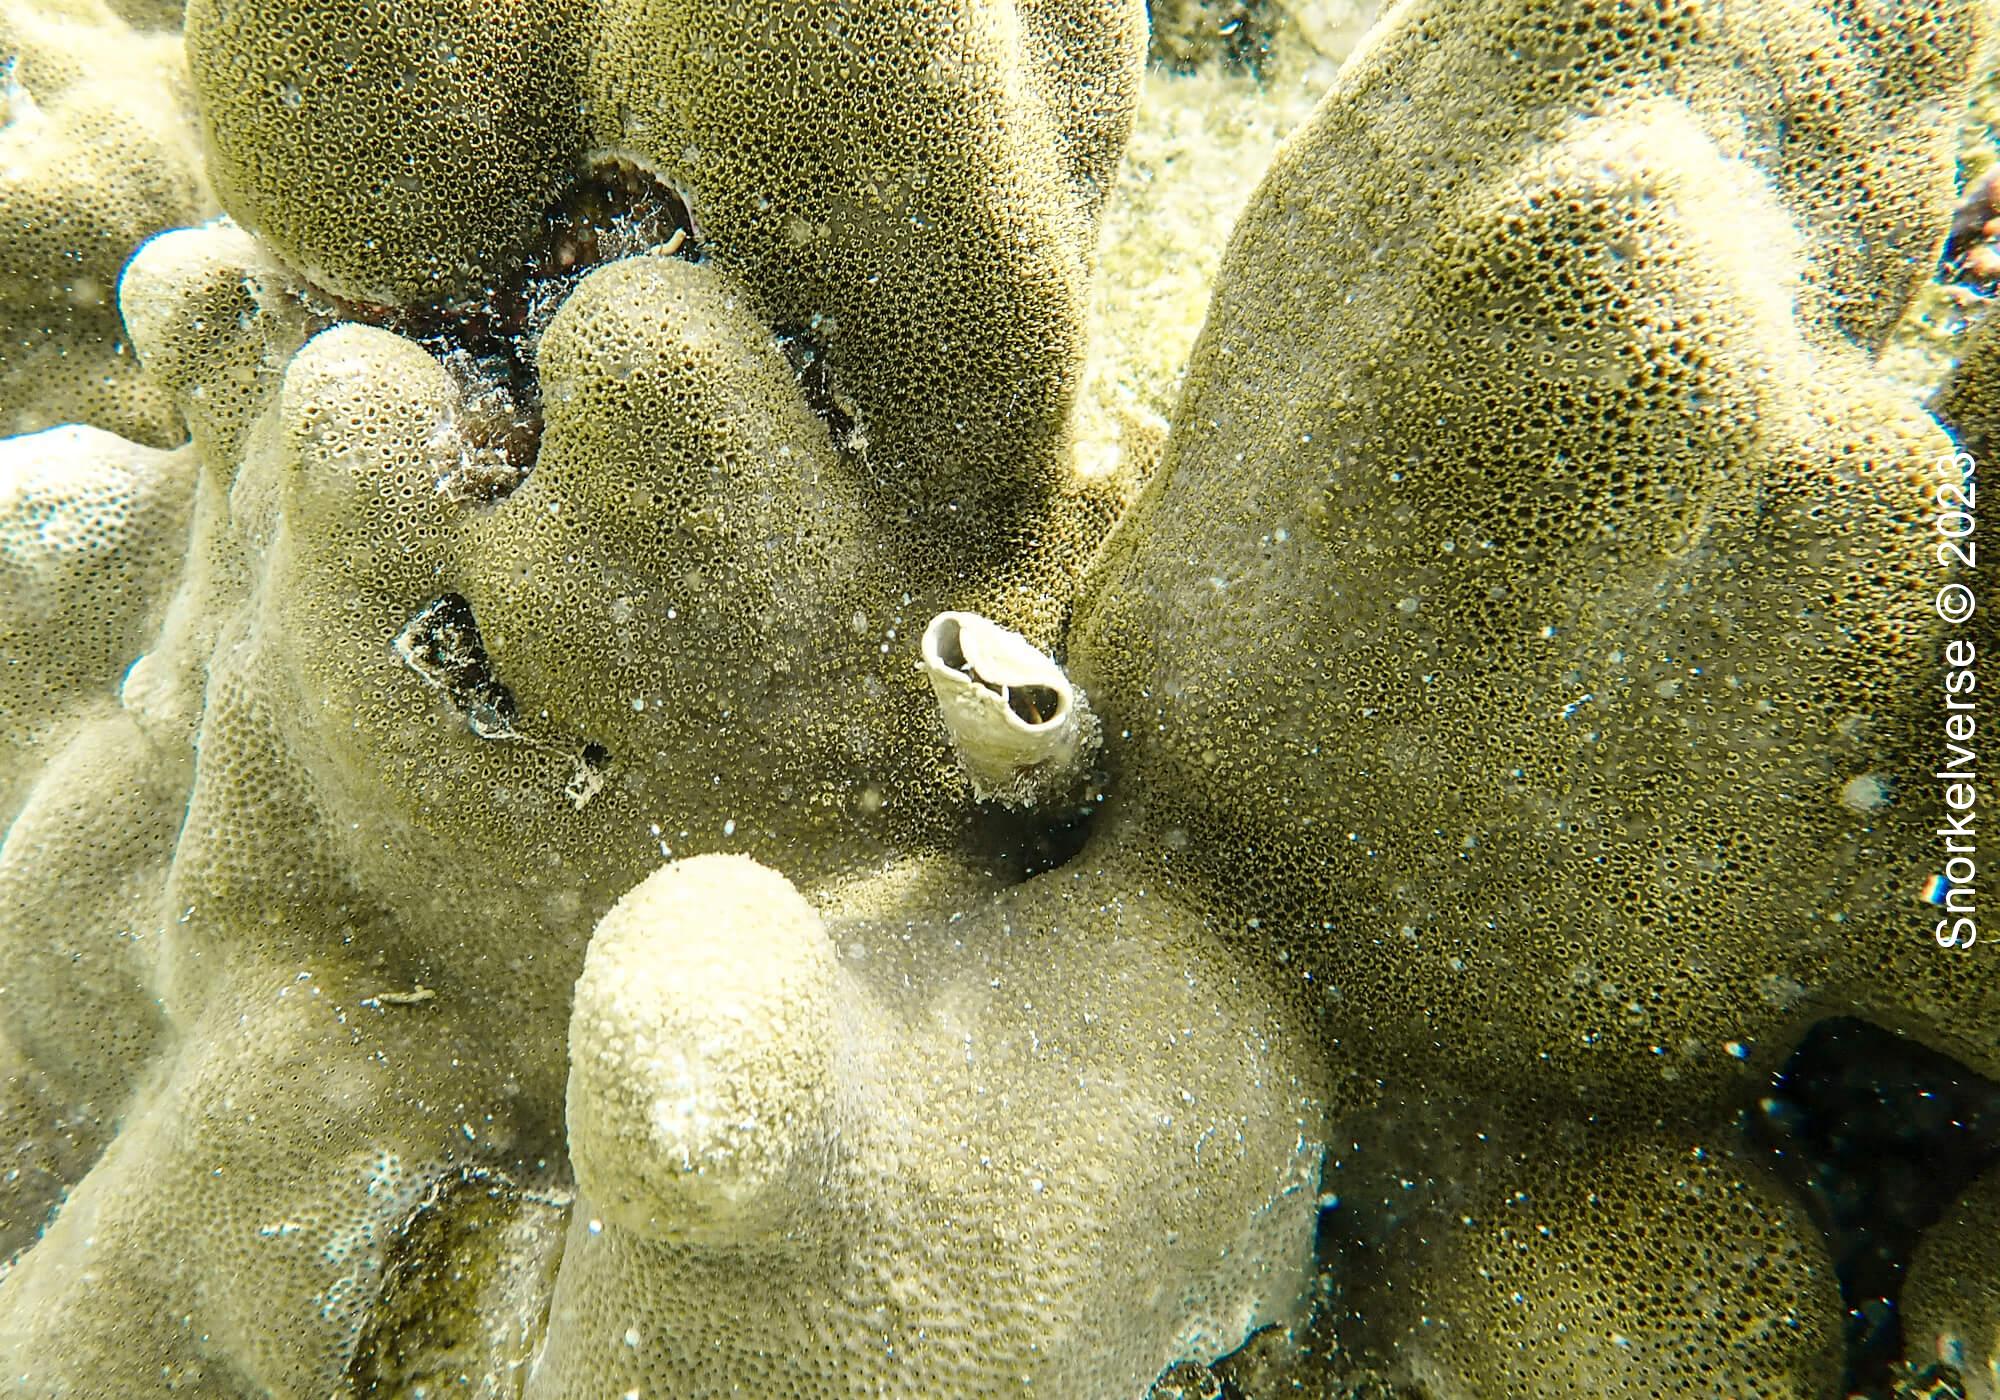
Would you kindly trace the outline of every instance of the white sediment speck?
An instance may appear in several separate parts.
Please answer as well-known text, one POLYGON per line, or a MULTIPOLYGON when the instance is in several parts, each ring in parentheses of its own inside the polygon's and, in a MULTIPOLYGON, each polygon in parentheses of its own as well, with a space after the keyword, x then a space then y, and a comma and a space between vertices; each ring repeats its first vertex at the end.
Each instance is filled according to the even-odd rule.
POLYGON ((1848 779, 1840 788, 1839 799, 1842 805, 1852 811, 1864 815, 1873 813, 1887 805, 1890 795, 1890 785, 1886 779, 1876 773, 1864 773, 1848 779))

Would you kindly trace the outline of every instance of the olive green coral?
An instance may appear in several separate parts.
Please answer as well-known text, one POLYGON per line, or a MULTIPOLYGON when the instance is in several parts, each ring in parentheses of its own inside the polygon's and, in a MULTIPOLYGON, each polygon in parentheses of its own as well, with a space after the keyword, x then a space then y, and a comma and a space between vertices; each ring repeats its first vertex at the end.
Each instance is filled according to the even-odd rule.
POLYGON ((1914 1363, 1934 1360, 1954 1369, 1962 1383, 1967 1400, 1991 1400, 2000 1395, 2000 1271, 1996 1271, 1995 1240, 2000 1237, 2000 1173, 1989 1171, 1929 1233, 1915 1256, 1904 1299, 1907 1338, 1914 1363))
POLYGON ((417 24, 397 9, 352 4, 321 9, 197 0, 188 14, 188 42, 217 189, 226 208, 330 294, 383 305, 488 297, 536 236, 541 211, 589 153, 631 159, 686 200, 705 256, 744 284, 760 314, 814 364, 829 423, 845 449, 874 465, 857 476, 872 509, 898 521, 904 570, 924 590, 1008 563, 1017 584, 986 606, 1022 615, 1047 635, 1061 611, 1049 602, 1088 554, 1089 531, 1074 527, 1065 461, 1098 211, 1125 139, 1144 46, 1138 2, 991 7, 951 3, 783 14, 646 0, 509 6, 501 24, 480 4, 425 7, 417 24))
MULTIPOLYGON (((460 385, 418 345, 376 327, 336 324, 298 345, 253 429, 213 437, 244 449, 203 482, 228 496, 184 586, 227 617, 208 657, 194 789, 174 852, 158 983, 175 1043, 162 1080, 8 1281, 17 1375, 89 1378, 110 1394, 162 1372, 208 1390, 312 1389, 434 1349, 401 1326, 385 1363, 380 1308, 409 1309, 394 1259, 437 1181, 477 1170, 550 1195, 572 1162, 583 1193, 533 1393, 582 1394, 711 1365, 713 1394, 773 1367, 830 1395, 873 1391, 871 1372, 815 1359, 889 1341, 931 1390, 968 1394, 1022 1373, 1090 1393, 1138 1393, 1172 1361, 1217 1355, 1291 1309, 1309 1245, 1324 1084, 1282 1000, 1205 949, 1174 909, 1049 876, 1003 906, 977 847, 916 867, 883 864, 922 818, 945 846, 963 822, 924 683, 851 617, 892 590, 850 481, 777 346, 724 272, 655 253, 584 278, 539 342, 547 424, 530 479, 495 502, 441 491, 464 460, 460 385), (828 918, 748 859, 678 862, 613 902, 666 855, 730 847, 784 860, 828 918), (141 1296, 179 1296, 202 1281, 202 1332, 145 1328, 141 1296), (850 1300, 792 1348, 772 1349, 826 1288, 850 1300), (707 1193, 674 1184, 672 1142, 708 1165, 707 1193), (744 1273, 744 1244, 774 1235, 788 1266, 744 1273), (662 1141, 672 1102, 715 1135, 662 1141), (722 1367, 700 1337, 762 1339, 722 1367), (77 1286, 102 1250, 123 1261, 104 1288, 77 1286), (279 1338, 255 1328, 268 1310, 311 1321, 279 1338), (795 1218, 807 1186, 832 1194, 808 1227, 795 1218), (559 1115, 564 1043, 570 1046, 568 1154, 559 1115), (674 1043, 717 1062, 701 1075, 664 1053, 674 1043), (682 1011, 646 993, 670 981, 695 997, 682 1011), (1149 1300, 1125 1296, 1133 1277, 1163 1280, 1149 1300)), ((164 327, 172 309, 247 296, 251 326, 226 322, 223 345, 274 346, 303 333, 291 287, 224 225, 157 240, 126 279, 168 367, 189 363, 164 327)), ((102 1042, 90 1048, 113 1070, 134 1056, 102 1042)))
POLYGON ((573 6, 460 4, 306 6, 195 0, 186 17, 189 62, 201 103, 210 174, 223 205, 307 276, 347 298, 389 303, 477 289, 502 277, 536 230, 542 210, 568 173, 577 147, 573 6))
MULTIPOLYGON (((1163 913, 1119 937, 1087 898, 1050 885, 1009 924, 992 899, 1030 832, 977 821, 926 683, 906 653, 934 613, 976 604, 1047 636, 1109 511, 1062 462, 1093 215, 1128 109, 1138 34, 1124 7, 912 12, 866 42, 973 61, 945 76, 908 62, 883 67, 876 119, 904 121, 928 190, 870 240, 842 223, 832 286, 793 306, 806 277, 784 245, 756 248, 754 198, 688 178, 697 236, 549 285, 511 335, 511 366, 445 346, 456 310, 414 306, 507 273, 579 156, 556 139, 488 170, 422 90, 394 110, 408 137, 341 160, 343 103, 478 70, 494 103, 538 101, 494 68, 508 35, 396 30, 352 73, 319 15, 196 5, 189 26, 219 187, 262 241, 226 222, 155 239, 124 276, 127 323, 193 437, 192 549, 156 635, 138 640, 120 708, 193 783, 153 908, 128 914, 155 953, 137 980, 166 1023, 156 1042, 85 1036, 70 1051, 117 1091, 149 1079, 102 1158, 52 1152, 42 1178, 73 1189, 0 1300, 9 1372, 24 1383, 128 1394, 161 1377, 201 1393, 306 1392, 456 1370, 506 1388, 522 1354, 462 1310, 512 1317, 516 1294, 410 1267, 413 1239, 489 1213, 452 1181, 501 1181, 508 1200, 558 1199, 571 1167, 604 1214, 602 1246, 580 1210, 535 1389, 588 1395, 632 1367, 715 1393, 746 1383, 751 1356, 717 1369, 695 1341, 806 1315, 823 1286, 850 1300, 822 1324, 837 1355, 892 1338, 934 1389, 963 1393, 1014 1375, 1133 1395, 1174 1360, 1217 1355, 1292 1307, 1310 1239, 1321 1086, 1303 1034, 1163 913), (733 1159, 827 1096, 879 1109, 881 1067, 902 1064, 912 1098, 831 1156, 778 1154, 779 1189, 740 1172, 700 1229, 624 1194, 653 1071, 636 1053, 678 1023, 638 995, 659 957, 684 982, 709 965, 736 975, 717 1013, 789 969, 752 940, 767 909, 825 963, 800 1023, 868 1028, 787 1099, 797 1037, 732 1050, 739 1073, 692 1080, 693 1112, 730 1114, 733 1159), (854 1262, 743 1277, 736 1232, 765 1233, 835 1161, 848 1164, 847 1204, 816 1227, 852 1226, 875 1242, 854 1262), (671 865, 654 882, 725 876, 661 931, 616 900, 664 859, 726 848, 781 862, 819 912, 772 874, 736 937, 716 922, 753 864, 671 865), (533 470, 502 472, 482 405, 496 375, 532 375, 533 470), (478 209, 454 209, 448 171, 388 190, 376 165, 432 140, 457 152, 478 209), (981 322, 961 366, 905 342, 963 316, 981 322), (618 1016, 590 974, 636 937, 618 1016), (197 1295, 199 1318, 150 1319, 143 1298, 197 1295), (436 1336, 409 1324, 420 1289, 444 1300, 436 1336), (1039 94, 1026 102, 1008 64, 1031 59, 1039 94), (1022 1036, 1015 994, 1050 1018, 1022 1036), (1162 1213, 1186 1222, 1163 1242, 1146 1229, 1162 1213), (295 88, 238 63, 286 64, 295 88), (658 1343, 605 1352, 638 1325, 658 1343), (429 315, 430 347, 396 333, 429 315), (925 1266, 942 1228, 964 1242, 925 1266), (1125 1280, 1161 1280, 1134 1306, 1125 1280)), ((824 159, 791 171, 800 208, 844 208, 852 106, 826 106, 824 159)), ((604 15, 629 29, 594 61, 638 63, 686 17, 604 15)), ((877 1389, 867 1370, 813 1359, 789 1357, 824 1394, 877 1389)), ((530 1211, 494 1228, 530 1236, 494 1267, 505 1280, 540 1277, 530 1211)), ((748 65, 740 98, 767 136, 791 129, 748 65)), ((38 1043, 10 1044, 10 1078, 27 1083, 53 1057, 38 1043)))
MULTIPOLYGON (((1370 1335, 1437 1394, 1601 1394, 1612 1371, 1636 1394, 1706 1393, 1724 1374, 1762 1394, 1813 1394, 1830 1373, 1829 1264, 1808 1241, 1758 1279, 1712 1271, 1702 1285, 1746 1324, 1725 1364, 1708 1319, 1650 1300, 1618 1259, 1635 1201, 1562 1225, 1585 1179, 1641 1142, 1709 1151, 1733 1108, 1819 1016, 1857 1009, 1923 1035, 1987 1073, 1999 1066, 1994 978, 1934 943, 1923 893, 1941 861, 1927 690, 1944 637, 1931 600, 1950 576, 1919 542, 1950 439, 1873 374, 1854 340, 1874 342, 1932 241, 1898 211, 1951 203, 1940 139, 1871 147, 1861 199, 1846 186, 1846 143, 1778 143, 1802 105, 1895 124, 1961 90, 1980 19, 1973 6, 1912 7, 1894 44, 1839 8, 1579 5, 1463 8, 1406 3, 1350 64, 1330 100, 1284 150, 1237 228, 1158 476, 1121 527, 1079 608, 1069 666, 1104 715, 1126 821, 1185 835, 1161 859, 1201 908, 1252 921, 1323 1000, 1332 1035, 1408 1102, 1465 1098, 1474 1112, 1428 1142, 1467 1194, 1445 1191, 1414 1236, 1491 1229, 1505 1182, 1565 1244, 1522 1247, 1543 1287, 1589 1266, 1581 1308, 1484 1258, 1396 1269, 1352 1304, 1370 1335), (1463 1319, 1442 1368, 1423 1339, 1443 1310, 1463 1319), (1513 1335, 1543 1338, 1532 1363, 1510 1358, 1513 1335)), ((1704 1254, 1710 1227, 1689 1211, 1656 1214, 1655 1247, 1704 1254)), ((1775 1239, 1798 1230, 1768 1190, 1740 1188, 1738 1208, 1775 1239)), ((1396 1187, 1356 1184, 1342 1198, 1358 1210, 1396 1187)))
POLYGON ((577 992, 568 1106, 580 1198, 552 1307, 549 1342, 527 1394, 538 1399, 626 1393, 876 1395, 887 1372, 907 1394, 985 1395, 1026 1385, 1074 1395, 1138 1397, 1171 1362, 1228 1351, 1258 1325, 1288 1318, 1310 1244, 1319 1148, 1302 1134, 1319 1111, 1307 1056, 1288 1072, 1286 1046, 1301 1030, 1191 938, 1171 908, 1132 893, 1122 908, 1102 903, 1097 880, 1047 875, 962 917, 968 883, 944 870, 909 874, 931 897, 895 918, 821 918, 784 878, 738 855, 678 861, 648 878, 600 922, 577 992))

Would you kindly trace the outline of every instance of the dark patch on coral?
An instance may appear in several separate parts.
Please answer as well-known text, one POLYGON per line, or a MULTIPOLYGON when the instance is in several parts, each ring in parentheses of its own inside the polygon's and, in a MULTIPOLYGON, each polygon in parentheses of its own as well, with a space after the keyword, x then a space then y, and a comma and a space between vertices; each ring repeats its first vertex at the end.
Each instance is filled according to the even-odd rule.
POLYGON ((1081 853, 1087 843, 1103 796, 1094 784, 1082 799, 1059 807, 1021 810, 989 805, 968 816, 960 834, 985 868, 1012 884, 1063 867, 1081 853))
POLYGON ((612 761, 610 751, 603 744, 592 741, 585 744, 576 758, 574 771, 564 793, 577 811, 583 809, 602 789, 612 761))
POLYGON ((308 288, 308 305, 328 320, 358 321, 388 329, 422 344, 452 375, 461 389, 460 429, 471 448, 463 464, 440 484, 447 497, 474 503, 490 503, 513 491, 531 470, 541 441, 542 405, 536 362, 542 333, 583 276, 601 264, 652 251, 664 251, 693 261, 699 258, 690 211, 679 194, 629 161, 603 160, 579 176, 545 212, 542 229, 512 281, 448 303, 397 307, 354 301, 308 288))
POLYGON ((809 409, 826 424, 831 442, 837 451, 861 450, 866 441, 859 432, 857 414, 853 404, 838 389, 821 340, 822 322, 816 315, 807 325, 779 330, 777 341, 800 385, 809 409))
POLYGON ((434 600, 413 617, 392 642, 397 655, 428 684, 442 692, 454 710, 463 716, 471 732, 484 739, 517 738, 514 722, 519 712, 509 689, 495 678, 471 606, 463 595, 449 592, 434 600))
POLYGON ((1966 1391, 1963 1378, 1956 1368, 1938 1364, 1919 1369, 1906 1379, 1898 1383, 1893 1393, 1892 1400, 1966 1400, 1966 1391))
POLYGON ((1804 1201, 1827 1234, 1846 1308, 1849 1394, 1878 1398, 1915 1394, 1907 1371, 1929 1365, 1929 1357, 1904 1358, 1899 1299, 1912 1252, 1922 1235, 1979 1173, 2000 1162, 2000 1088, 1947 1056, 1859 1020, 1837 1019, 1815 1025, 1776 1078, 1771 1090, 1747 1117, 1748 1137, 1804 1201))
POLYGON ((1968 285, 1988 293, 2000 284, 2000 247, 1996 247, 1996 237, 2000 237, 2000 165, 1995 165, 1968 187, 1954 214, 1940 260, 1938 279, 1944 283, 1968 285))
POLYGON ((379 1289, 346 1370, 349 1393, 359 1396, 514 1393, 546 1325, 547 1308, 561 1254, 568 1200, 523 1190, 501 1173, 465 1167, 438 1180, 404 1220, 386 1246, 379 1289), (494 1329, 489 1313, 502 1305, 518 1329, 494 1329))
POLYGON ((1041 815, 1041 819, 1027 835, 1022 844, 1025 878, 1059 868, 1074 858, 1086 845, 1103 796, 1093 787, 1084 799, 1041 815))
POLYGON ((1148 1400, 1241 1400, 1241 1392, 1225 1382, 1208 1366, 1194 1361, 1183 1361, 1172 1366, 1155 1381, 1148 1393, 1148 1400))

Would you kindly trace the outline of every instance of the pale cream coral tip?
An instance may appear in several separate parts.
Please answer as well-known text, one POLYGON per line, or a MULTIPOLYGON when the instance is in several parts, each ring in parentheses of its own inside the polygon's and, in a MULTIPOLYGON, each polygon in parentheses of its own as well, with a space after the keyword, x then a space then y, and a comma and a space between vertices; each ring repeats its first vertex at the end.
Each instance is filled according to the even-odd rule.
POLYGON ((823 1177, 834 1137, 836 966, 818 916, 785 877, 742 855, 708 855, 668 864, 627 893, 599 923, 578 982, 572 1017, 568 1112, 571 1150, 580 1187, 598 1217, 649 1238, 714 1244, 780 1234, 810 1193, 800 1188, 823 1177))
POLYGON ((922 661, 954 746, 979 798, 1021 806, 1055 795, 1073 778, 1098 742, 1099 728, 1084 698, 1056 662, 1017 633, 975 613, 950 611, 938 614, 927 627, 922 644, 922 661))

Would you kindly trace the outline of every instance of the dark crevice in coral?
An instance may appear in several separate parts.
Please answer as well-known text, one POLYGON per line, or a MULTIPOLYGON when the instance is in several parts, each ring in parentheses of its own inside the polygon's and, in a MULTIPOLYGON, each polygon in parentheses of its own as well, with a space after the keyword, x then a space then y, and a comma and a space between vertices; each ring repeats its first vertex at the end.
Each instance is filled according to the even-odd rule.
POLYGON ((545 1330, 572 1202, 567 1193, 523 1188, 501 1171, 461 1166, 436 1180, 385 1241, 376 1294, 346 1367, 347 1394, 370 1397, 411 1396, 459 1390, 467 1374, 505 1375, 526 1366, 545 1330), (494 1327, 488 1316, 498 1305, 511 1327, 494 1327))
MULTIPOLYGON (((1899 1308, 1904 1282, 1915 1248, 1981 1174, 2000 1165, 2000 1087, 1944 1054, 1859 1019, 1836 1017, 1814 1025, 1743 1118, 1744 1145, 1806 1208, 1824 1234, 1845 1308, 1845 1396, 1898 1400, 1950 1396, 1951 1368, 1936 1365, 1927 1345, 1906 1350, 1899 1308)), ((1319 1272, 1311 1318, 1290 1343, 1312 1374, 1344 1377, 1370 1349, 1369 1302, 1396 1270, 1402 1230, 1429 1221, 1453 1182, 1474 1182, 1486 1168, 1447 1126, 1449 1114, 1420 1098, 1401 1102, 1384 1121, 1356 1125, 1355 1144, 1329 1161, 1316 1245, 1319 1272)), ((1401 1388, 1369 1394, 1410 1396, 1401 1388)))
POLYGON ((1080 799, 1053 809, 1035 812, 1016 844, 1023 862, 1022 879, 1060 868, 1076 857, 1086 845, 1103 799, 1101 777, 1097 774, 1080 799))
POLYGON ((518 738, 514 723, 519 714, 510 690, 495 678, 471 606, 461 594, 448 593, 436 598, 410 620, 392 643, 399 657, 424 681, 441 692, 475 735, 488 739, 518 738))
POLYGON ((564 791, 576 810, 582 810, 602 789, 612 761, 610 751, 602 743, 586 742, 576 757, 572 775, 564 791))
POLYGON ((815 315, 805 326, 780 328, 777 338, 812 412, 826 424, 831 442, 837 451, 859 450, 864 445, 853 404, 838 389, 821 340, 822 320, 815 315))
POLYGON ((579 176, 545 212, 542 230, 521 262, 517 279, 447 303, 394 307, 348 300, 309 287, 308 300, 328 319, 357 321, 386 328, 422 344, 452 375, 462 391, 459 427, 469 449, 459 466, 439 486, 452 499, 484 504, 506 496, 524 480, 537 457, 542 429, 542 403, 536 362, 541 336, 582 276, 601 264, 659 249, 695 261, 698 257, 690 211, 678 193, 631 162, 606 158, 579 176))
MULTIPOLYGON (((1920 1239, 1978 1174, 2000 1162, 2000 1088, 1949 1057, 1863 1021, 1836 1018, 1814 1026, 1747 1119, 1748 1138, 1806 1203, 1828 1236, 1846 1309, 1848 1369, 1846 1394, 1876 1398, 1897 1395, 1906 1370, 1899 1300, 1912 1252, 1920 1239)), ((1933 1358, 1913 1354, 1906 1369, 1922 1371, 1933 1358)))

